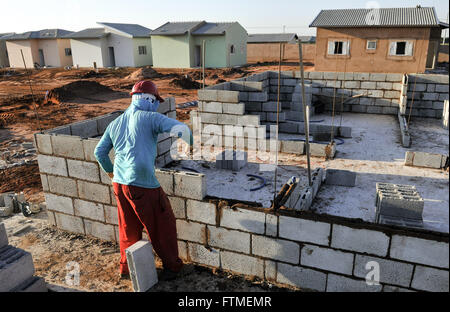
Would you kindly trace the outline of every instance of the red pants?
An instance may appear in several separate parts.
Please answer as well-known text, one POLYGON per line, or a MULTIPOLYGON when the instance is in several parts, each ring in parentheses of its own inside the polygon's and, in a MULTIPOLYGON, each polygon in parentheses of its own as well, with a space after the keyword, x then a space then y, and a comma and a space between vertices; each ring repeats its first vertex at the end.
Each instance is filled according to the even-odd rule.
POLYGON ((184 264, 178 255, 178 247, 176 225, 176 220, 169 200, 162 188, 154 189, 149 189, 113 183, 114 191, 118 205, 118 213, 120 245, 121 260, 120 265, 120 273, 125 274, 129 273, 125 250, 142 239, 142 234, 144 227, 147 232, 157 255, 162 259, 164 268, 175 272, 179 272, 184 264))

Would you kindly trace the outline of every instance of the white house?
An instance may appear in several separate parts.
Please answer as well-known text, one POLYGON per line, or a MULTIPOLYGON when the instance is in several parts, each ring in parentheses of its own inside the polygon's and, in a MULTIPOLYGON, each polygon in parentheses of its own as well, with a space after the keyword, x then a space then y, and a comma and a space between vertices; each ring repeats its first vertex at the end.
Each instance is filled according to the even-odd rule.
POLYGON ((139 67, 148 65, 152 65, 152 55, 151 40, 150 36, 151 30, 142 26, 135 24, 98 23, 102 28, 92 28, 73 33, 65 37, 70 39, 74 66, 85 67, 93 67, 94 62, 98 68, 111 67, 139 67))

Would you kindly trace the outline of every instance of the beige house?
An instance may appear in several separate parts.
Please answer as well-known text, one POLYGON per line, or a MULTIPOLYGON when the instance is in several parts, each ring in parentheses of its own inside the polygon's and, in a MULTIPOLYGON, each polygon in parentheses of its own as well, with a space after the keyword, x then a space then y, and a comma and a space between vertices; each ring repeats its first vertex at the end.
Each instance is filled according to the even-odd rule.
POLYGON ((437 63, 439 56, 439 46, 442 30, 448 28, 448 24, 440 22, 434 8, 418 6, 414 8, 349 9, 341 10, 322 10, 310 26, 317 28, 317 33, 315 57, 315 71, 375 72, 398 73, 423 73, 427 69, 433 69, 437 63))
POLYGON ((16 34, 6 37, 6 45, 10 66, 13 68, 24 68, 24 64, 21 51, 24 57, 26 66, 30 69, 36 65, 50 67, 59 67, 72 66, 72 53, 69 39, 64 39, 63 37, 71 33, 70 31, 59 29, 46 29, 46 30, 27 32, 22 34, 16 34))

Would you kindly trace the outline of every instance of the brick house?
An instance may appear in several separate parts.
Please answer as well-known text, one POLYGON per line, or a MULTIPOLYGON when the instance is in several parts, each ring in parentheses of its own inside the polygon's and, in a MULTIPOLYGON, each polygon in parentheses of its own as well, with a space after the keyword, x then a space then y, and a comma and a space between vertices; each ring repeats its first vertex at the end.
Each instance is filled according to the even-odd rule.
POLYGON ((315 58, 315 71, 376 72, 391 73, 423 73, 427 69, 433 69, 437 63, 442 30, 448 28, 448 24, 440 22, 433 7, 419 7, 413 8, 350 9, 336 10, 322 10, 309 27, 317 27, 316 53, 315 58))

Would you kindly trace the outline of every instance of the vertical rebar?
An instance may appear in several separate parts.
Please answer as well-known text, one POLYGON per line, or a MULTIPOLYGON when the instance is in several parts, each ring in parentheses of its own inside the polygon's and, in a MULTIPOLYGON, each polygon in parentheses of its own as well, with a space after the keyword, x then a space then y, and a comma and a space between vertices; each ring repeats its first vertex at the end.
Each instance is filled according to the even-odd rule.
MULTIPOLYGON (((276 138, 276 160, 274 183, 274 205, 277 195, 277 183, 278 163, 278 157, 279 149, 278 151, 279 133, 279 117, 280 107, 279 109, 280 103, 280 98, 281 78, 281 74, 282 54, 282 49, 283 45, 284 44, 280 43, 280 57, 279 61, 278 78, 277 102, 277 117, 276 138)), ((275 205, 274 206, 276 209, 275 205)))
POLYGON ((206 41, 204 40, 203 39, 202 46, 202 69, 203 85, 203 89, 205 89, 205 83, 206 79, 205 74, 205 53, 206 53, 205 49, 206 45, 206 41))
POLYGON ((22 48, 21 50, 21 54, 25 70, 27 72, 28 76, 28 80, 31 92, 32 99, 35 113, 38 124, 39 131, 42 133, 42 130, 40 122, 39 113, 38 115, 36 104, 33 90, 31 80, 31 75, 28 71, 23 53, 22 48))

